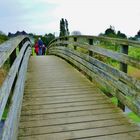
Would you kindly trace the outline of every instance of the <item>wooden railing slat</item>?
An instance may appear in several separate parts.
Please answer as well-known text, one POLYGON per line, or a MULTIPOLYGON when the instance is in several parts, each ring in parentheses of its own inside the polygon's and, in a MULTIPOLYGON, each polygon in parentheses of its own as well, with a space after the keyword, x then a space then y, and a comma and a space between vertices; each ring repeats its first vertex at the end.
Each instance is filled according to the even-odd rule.
POLYGON ((0 45, 0 68, 8 58, 13 51, 19 44, 25 37, 26 39, 26 36, 20 36, 13 38, 0 45))
POLYGON ((80 53, 70 49, 71 48, 67 48, 59 46, 59 48, 57 47, 52 49, 62 50, 66 50, 66 51, 74 54, 78 56, 79 57, 80 57, 88 62, 89 62, 97 67, 98 67, 106 72, 107 72, 114 76, 118 79, 122 81, 126 84, 137 90, 140 90, 140 81, 135 78, 132 77, 128 75, 123 72, 121 72, 121 71, 114 68, 113 67, 106 64, 102 62, 97 59, 94 58, 82 53, 80 53))
MULTIPOLYGON (((49 54, 54 54, 64 58, 65 59, 69 61, 81 70, 83 71, 99 84, 100 84, 110 89, 111 93, 119 99, 123 104, 127 106, 134 112, 138 115, 140 116, 140 80, 126 74, 126 70, 122 72, 120 70, 116 69, 111 66, 108 65, 94 57, 94 53, 102 56, 102 55, 113 59, 121 63, 126 66, 129 65, 134 67, 140 69, 140 60, 133 57, 131 57, 127 54, 121 53, 97 46, 100 41, 107 42, 109 42, 120 45, 127 46, 127 49, 129 45, 130 45, 134 47, 140 48, 140 42, 132 41, 127 40, 102 37, 88 36, 67 36, 67 41, 65 38, 61 37, 54 40, 50 43, 49 50, 48 49, 49 54), (73 49, 75 45, 77 49, 73 49), (76 38, 76 43, 74 39, 74 38, 76 38), (80 53, 80 48, 82 48, 80 53), (98 43, 95 42, 99 41, 98 43), (84 49, 85 51, 82 50, 84 49)), ((127 51, 128 53, 128 48, 127 51)))
POLYGON ((78 57, 75 55, 71 53, 64 51, 58 50, 59 53, 62 53, 72 58, 80 63, 85 66, 96 74, 103 78, 104 79, 117 88, 123 92, 124 92, 125 95, 133 97, 134 96, 138 96, 138 92, 137 92, 132 88, 126 85, 122 82, 118 80, 118 77, 113 77, 113 74, 112 76, 108 73, 97 67, 86 61, 80 57, 78 57))
MULTIPOLYGON (((127 106, 131 109, 132 109, 132 111, 136 113, 136 114, 140 116, 139 102, 138 104, 137 102, 132 100, 131 102, 125 95, 124 95, 119 91, 117 90, 119 89, 115 89, 117 88, 108 83, 104 81, 103 80, 103 84, 105 82, 106 85, 107 83, 107 85, 111 90, 112 94, 115 96, 127 106)), ((85 66, 81 64, 75 60, 73 58, 63 54, 59 53, 56 52, 58 51, 52 51, 49 53, 54 54, 60 56, 64 58, 69 61, 82 70, 87 73, 89 73, 87 74, 95 79, 95 75, 96 75, 96 82, 100 84, 101 84, 100 76, 95 74, 93 71, 90 70, 85 66)))
MULTIPOLYGON (((122 53, 117 52, 105 49, 106 48, 97 47, 99 46, 87 45, 79 43, 70 42, 66 41, 64 41, 61 43, 68 44, 75 46, 73 45, 75 45, 82 48, 86 49, 90 51, 93 51, 94 53, 98 53, 98 54, 106 56, 118 61, 123 63, 128 64, 135 67, 140 69, 140 61, 135 58, 129 56, 122 53)), ((57 42, 57 44, 60 44, 60 42, 57 42)))
POLYGON ((22 97, 23 99, 24 86, 26 74, 27 68, 29 57, 31 53, 31 49, 29 47, 28 50, 27 50, 25 55, 19 72, 17 81, 15 87, 15 88, 12 99, 12 103, 10 107, 10 110, 7 117, 6 121, 4 125, 2 136, 2 140, 6 140, 8 139, 13 140, 17 139, 17 133, 18 123, 21 109, 22 97))
POLYGON ((0 120, 2 119, 2 115, 6 105, 7 101, 8 98, 13 84, 15 78, 18 71, 18 69, 20 65, 20 63, 24 54, 24 52, 29 44, 31 43, 27 42, 23 45, 23 46, 19 54, 13 64, 5 80, 4 80, 3 84, 0 89, 0 120))

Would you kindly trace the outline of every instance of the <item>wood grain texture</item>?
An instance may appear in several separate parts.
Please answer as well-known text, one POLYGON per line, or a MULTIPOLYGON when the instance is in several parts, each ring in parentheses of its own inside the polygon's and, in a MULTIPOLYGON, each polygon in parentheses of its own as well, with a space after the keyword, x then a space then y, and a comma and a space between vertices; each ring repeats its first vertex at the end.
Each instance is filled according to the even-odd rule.
POLYGON ((104 137, 109 139, 119 137, 120 140, 129 139, 137 139, 140 134, 140 128, 132 123, 123 115, 122 111, 112 104, 108 98, 92 83, 83 75, 62 59, 58 57, 54 56, 40 56, 36 57, 31 57, 28 70, 24 96, 20 122, 18 140, 30 140, 34 139, 39 140, 56 140, 89 139, 104 139, 104 137), (132 137, 135 133, 137 137, 132 137))
POLYGON ((3 112, 5 108, 9 95, 11 91, 12 86, 17 73, 18 73, 18 70, 22 59, 24 55, 24 53, 26 49, 29 44, 29 42, 26 42, 23 46, 20 52, 15 61, 11 67, 6 78, 3 83, 0 89, 0 120, 1 120, 3 112))
POLYGON ((15 87, 11 101, 11 103, 7 117, 5 121, 2 133, 2 140, 8 140, 8 139, 12 140, 16 140, 17 138, 18 125, 20 116, 22 100, 24 88, 25 81, 27 68, 29 57, 31 53, 31 49, 29 48, 28 48, 23 59, 22 65, 21 65, 18 76, 15 87))
POLYGON ((111 69, 107 71, 107 66, 108 67, 110 66, 105 65, 106 68, 102 68, 103 66, 100 66, 97 62, 96 65, 85 59, 86 55, 84 58, 82 55, 82 54, 77 55, 77 53, 73 50, 72 52, 72 50, 59 46, 61 47, 56 47, 50 48, 50 54, 54 54, 59 56, 67 60, 83 71, 99 84, 102 84, 103 82, 103 86, 105 86, 110 89, 111 93, 112 94, 117 97, 120 101, 128 107, 139 116, 140 116, 140 111, 139 107, 140 99, 140 93, 139 95, 140 89, 139 90, 140 85, 140 81, 133 78, 134 77, 127 76, 127 74, 123 73, 118 70, 115 70, 116 74, 113 74, 113 70, 111 73, 110 70, 114 68, 109 68, 111 69), (120 77, 123 77, 123 80, 121 80, 122 78, 120 80, 120 77), (118 72, 118 76, 117 74, 118 72), (129 83, 128 81, 129 79, 129 83), (97 76, 94 76, 95 75, 97 76), (122 75, 124 76, 121 76, 122 75), (103 80, 100 80, 101 79, 103 80))
POLYGON ((23 41, 24 42, 26 40, 30 41, 28 40, 30 39, 26 36, 18 36, 14 38, 12 38, 9 40, 0 45, 0 67, 1 67, 11 54, 15 49, 16 48, 17 48, 19 44, 23 41))
POLYGON ((140 61, 137 59, 129 56, 125 54, 114 51, 100 47, 96 45, 97 46, 93 45, 90 45, 78 42, 74 43, 76 42, 65 41, 62 41, 54 43, 55 46, 59 45, 60 46, 68 45, 77 46, 77 48, 80 47, 78 48, 83 48, 89 51, 92 51, 94 54, 94 52, 100 55, 106 56, 123 63, 128 64, 135 67, 140 69, 140 61), (63 44, 65 45, 62 45, 63 44))

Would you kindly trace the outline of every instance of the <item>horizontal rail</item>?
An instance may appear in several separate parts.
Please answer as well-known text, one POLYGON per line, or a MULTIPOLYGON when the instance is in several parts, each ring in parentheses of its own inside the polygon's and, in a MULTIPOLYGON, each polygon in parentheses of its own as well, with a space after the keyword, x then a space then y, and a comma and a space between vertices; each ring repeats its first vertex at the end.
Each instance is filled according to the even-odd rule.
POLYGON ((100 85, 107 88, 113 96, 117 97, 118 100, 129 108, 139 116, 140 116, 140 80, 137 79, 127 74, 127 65, 133 66, 134 67, 140 69, 140 60, 136 58, 132 57, 131 58, 128 54, 130 44, 133 47, 138 47, 136 48, 140 49, 140 42, 131 41, 127 40, 111 38, 102 37, 88 36, 65 36, 67 37, 57 38, 50 43, 48 51, 49 54, 53 54, 61 57, 69 61, 81 70, 83 71, 90 77, 100 85), (114 60, 116 60, 120 63, 121 69, 119 70, 101 61, 98 57, 94 57, 94 53, 98 54, 99 55, 108 57, 114 60), (113 51, 106 48, 104 48, 100 47, 100 45, 101 41, 113 43, 119 45, 122 50, 119 50, 122 52, 113 51), (80 51, 80 49, 84 49, 86 51, 80 51))
POLYGON ((2 119, 2 115, 7 102, 9 96, 12 88, 13 83, 17 73, 18 73, 18 70, 22 59, 25 51, 27 48, 27 46, 31 43, 27 42, 23 45, 23 46, 18 56, 17 57, 17 58, 10 69, 8 73, 8 75, 4 81, 1 88, 0 89, 0 100, 1 98, 0 103, 0 120, 2 119))
POLYGON ((96 41, 99 40, 97 41, 111 42, 109 43, 119 44, 131 46, 140 48, 140 42, 138 41, 134 41, 126 39, 111 38, 110 37, 96 36, 82 35, 75 35, 77 36, 72 35, 74 36, 70 36, 60 37, 59 39, 59 37, 51 41, 50 44, 52 44, 52 43, 57 41, 60 40, 68 40, 72 38, 75 38, 80 39, 78 38, 83 39, 88 39, 86 40, 92 39, 96 41))
POLYGON ((8 59, 11 54, 20 43, 24 43, 27 39, 29 42, 29 38, 26 36, 17 36, 19 37, 12 38, 9 40, 0 45, 0 68, 4 63, 7 59, 8 59))
POLYGON ((86 45, 81 43, 64 41, 63 42, 59 41, 60 42, 57 42, 54 44, 51 45, 58 45, 62 43, 65 45, 71 45, 86 49, 89 51, 91 51, 95 53, 109 57, 120 62, 133 66, 137 68, 140 68, 140 60, 138 60, 135 58, 129 56, 125 54, 117 52, 111 50, 107 50, 107 49, 92 45, 86 45))
POLYGON ((20 114, 22 102, 23 94, 24 90, 24 86, 26 74, 27 68, 29 57, 31 53, 31 49, 28 48, 26 52, 25 56, 23 60, 23 62, 20 68, 17 80, 13 94, 12 101, 11 101, 12 103, 9 110, 8 116, 4 125, 2 137, 2 140, 8 140, 6 139, 16 140, 17 138, 17 133, 18 125, 20 114))

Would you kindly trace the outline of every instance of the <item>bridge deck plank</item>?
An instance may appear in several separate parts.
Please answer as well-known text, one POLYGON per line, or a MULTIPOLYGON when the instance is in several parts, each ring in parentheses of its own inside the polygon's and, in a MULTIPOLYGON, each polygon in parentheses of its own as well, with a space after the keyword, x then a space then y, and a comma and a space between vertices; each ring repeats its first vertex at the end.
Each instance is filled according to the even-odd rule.
POLYGON ((121 110, 111 103, 109 99, 97 89, 95 84, 92 83, 65 61, 57 57, 53 56, 48 56, 46 57, 41 56, 37 57, 31 57, 28 70, 22 109, 20 122, 18 140, 47 140, 80 139, 89 139, 102 140, 106 139, 108 140, 117 139, 121 140, 128 139, 132 140, 140 138, 140 128, 129 121, 124 115, 121 110))

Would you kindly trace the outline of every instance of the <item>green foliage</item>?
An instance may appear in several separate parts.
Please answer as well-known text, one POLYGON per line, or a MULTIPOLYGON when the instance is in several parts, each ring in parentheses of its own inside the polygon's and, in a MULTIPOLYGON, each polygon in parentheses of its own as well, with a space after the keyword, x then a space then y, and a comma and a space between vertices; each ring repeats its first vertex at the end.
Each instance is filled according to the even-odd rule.
POLYGON ((9 108, 7 107, 6 107, 3 114, 2 119, 2 120, 6 120, 6 119, 8 112, 9 108))
POLYGON ((118 38, 126 39, 127 37, 123 32, 122 34, 119 30, 116 34, 115 28, 112 26, 111 26, 107 29, 106 29, 104 34, 102 33, 98 36, 105 36, 109 37, 118 38))
POLYGON ((46 34, 42 40, 45 42, 45 43, 47 47, 49 43, 54 39, 55 39, 55 36, 53 34, 49 33, 50 34, 46 34))
MULTIPOLYGON (((138 123, 140 123, 140 117, 138 117, 135 113, 131 112, 130 112, 128 113, 127 114, 128 118, 130 118, 133 122, 138 123)), ((111 100, 113 104, 117 105, 118 101, 116 97, 112 97, 111 100)))
POLYGON ((7 39, 8 41, 8 36, 4 35, 5 34, 0 34, 0 44, 6 41, 7 39))
POLYGON ((119 30, 117 33, 117 37, 119 38, 126 39, 127 37, 123 32, 122 34, 119 30))
POLYGON ((111 100, 113 104, 117 105, 118 101, 116 97, 112 97, 111 100))
POLYGON ((136 123, 140 123, 140 117, 138 117, 135 113, 131 112, 127 114, 130 119, 131 119, 136 123))
POLYGON ((140 60, 140 48, 138 48, 130 47, 129 50, 129 56, 133 57, 140 60))
POLYGON ((115 37, 116 35, 115 30, 111 25, 110 28, 109 28, 105 30, 105 34, 103 35, 110 37, 115 37))
POLYGON ((45 45, 48 46, 49 43, 54 39, 55 39, 55 36, 51 33, 47 34, 43 35, 45 36, 35 35, 34 34, 35 42, 38 41, 39 36, 40 37, 45 45))

